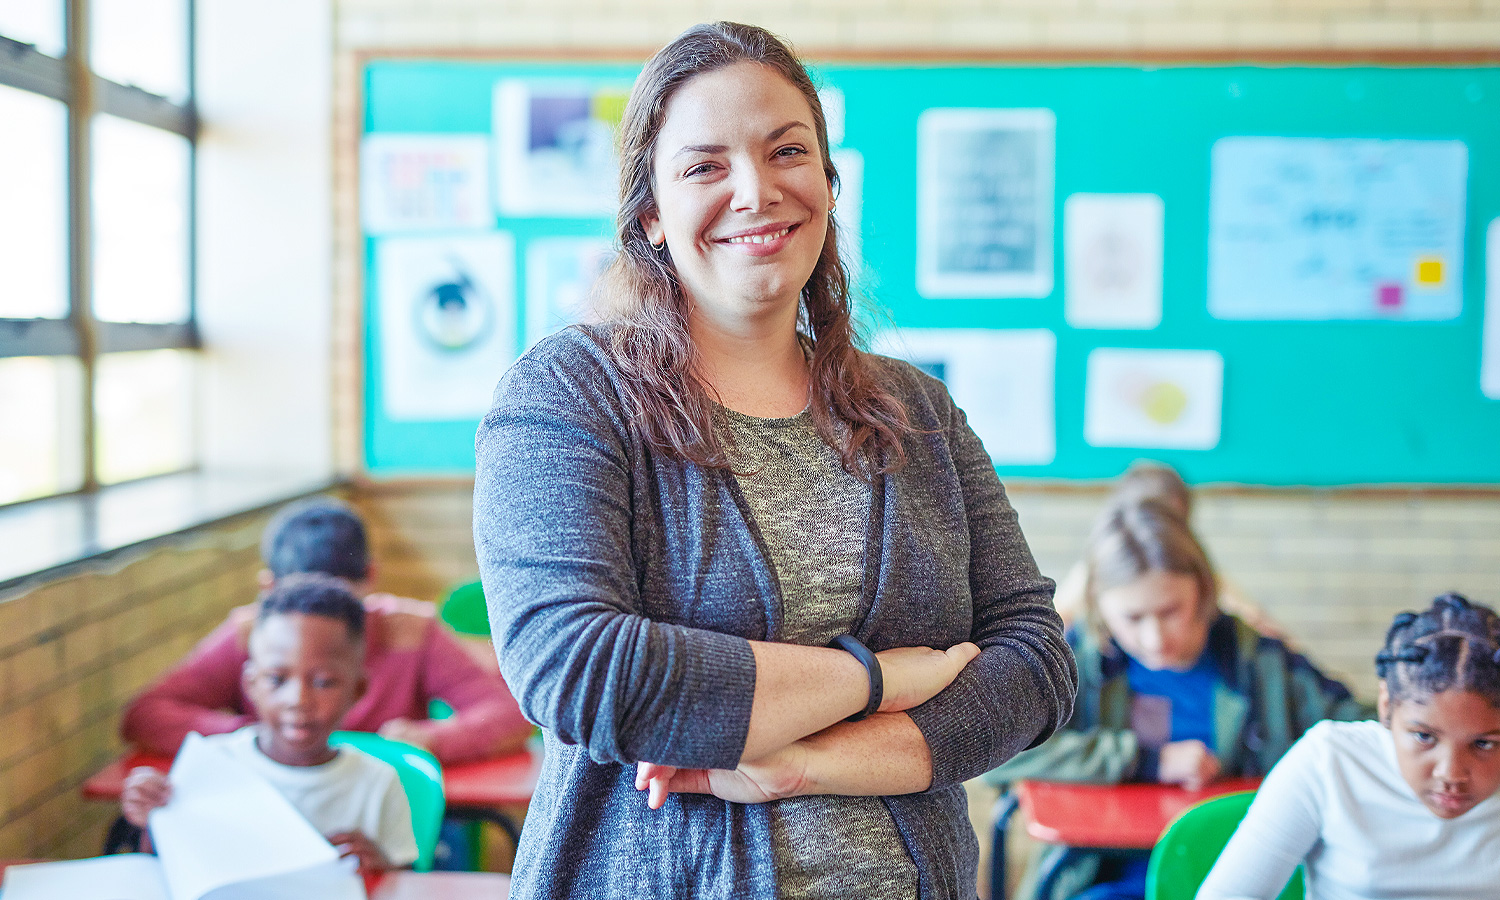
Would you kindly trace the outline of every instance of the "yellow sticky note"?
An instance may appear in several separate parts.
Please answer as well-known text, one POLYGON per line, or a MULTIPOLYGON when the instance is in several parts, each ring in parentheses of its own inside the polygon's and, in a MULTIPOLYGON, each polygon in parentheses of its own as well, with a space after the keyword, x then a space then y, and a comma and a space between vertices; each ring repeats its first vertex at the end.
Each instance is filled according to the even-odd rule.
POLYGON ((1415 284, 1426 286, 1437 286, 1442 284, 1444 279, 1444 264, 1442 259, 1438 257, 1419 257, 1416 262, 1415 269, 1415 284))

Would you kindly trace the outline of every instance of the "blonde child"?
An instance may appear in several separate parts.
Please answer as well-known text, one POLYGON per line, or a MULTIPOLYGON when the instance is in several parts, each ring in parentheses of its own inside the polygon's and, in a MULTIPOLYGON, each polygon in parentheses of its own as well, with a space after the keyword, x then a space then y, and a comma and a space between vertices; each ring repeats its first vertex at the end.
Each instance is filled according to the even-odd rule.
POLYGON ((1396 616, 1375 664, 1380 677, 1379 722, 1323 723, 1310 730, 1271 772, 1242 823, 1199 892, 1198 898, 1274 898, 1299 864, 1304 865, 1309 900, 1370 900, 1401 897, 1472 898, 1500 896, 1500 651, 1500 615, 1457 594, 1445 594, 1420 614, 1407 612, 1396 616))
MULTIPOLYGON (((1303 657, 1218 608, 1216 576, 1206 555, 1177 509, 1148 501, 1114 507, 1096 529, 1085 560, 1089 571, 1082 619, 1067 634, 1079 666, 1079 692, 1072 720, 1047 741, 987 774, 987 781, 1002 786, 1023 778, 1107 783, 1146 781, 1198 787, 1221 776, 1263 776, 1308 727, 1323 718, 1363 718, 1368 712, 1343 685, 1322 675, 1303 657)), ((1143 896, 1145 859, 1107 861, 1099 854, 1073 849, 1063 861, 1049 898, 1071 897, 1093 885, 1089 898, 1122 898, 1143 896)), ((1047 848, 1023 881, 1019 897, 1037 896, 1036 873, 1051 867, 1067 848, 1047 848)))
MULTIPOLYGON (((261 600, 242 674, 243 688, 252 701, 259 721, 240 730, 206 738, 266 778, 346 857, 356 857, 362 875, 411 864, 417 856, 408 802, 394 767, 354 748, 330 746, 328 738, 364 690, 363 656, 365 611, 361 602, 340 579, 320 574, 295 574, 279 579, 261 600)), ((128 775, 121 798, 125 819, 144 829, 151 811, 170 802, 170 787, 164 773, 142 766, 128 775)))

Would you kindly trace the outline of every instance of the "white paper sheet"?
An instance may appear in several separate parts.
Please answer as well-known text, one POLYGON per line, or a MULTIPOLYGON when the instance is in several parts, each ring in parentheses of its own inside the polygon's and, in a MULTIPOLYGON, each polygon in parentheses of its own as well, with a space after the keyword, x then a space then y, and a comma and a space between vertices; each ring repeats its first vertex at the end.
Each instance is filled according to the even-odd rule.
POLYGON ((1065 319, 1074 328, 1151 329, 1160 325, 1162 313, 1162 287, 1164 204, 1159 196, 1152 194, 1077 194, 1069 195, 1064 204, 1065 319))
POLYGON ((918 117, 918 161, 917 285, 919 293, 928 298, 1047 297, 1053 289, 1053 223, 1055 116, 1050 109, 928 109, 918 117))
POLYGON ((375 250, 376 292, 379 324, 380 382, 383 409, 389 418, 402 421, 478 419, 488 409, 496 381, 516 356, 515 243, 509 232, 495 232, 437 237, 397 237, 378 240, 375 250))
POLYGON ((1482 391, 1487 398, 1500 400, 1500 217, 1491 221, 1487 229, 1485 279, 1485 308, 1484 312, 1480 378, 1482 391))
POLYGON ((1207 450, 1218 445, 1220 438, 1224 359, 1218 352, 1201 350, 1160 350, 1103 348, 1092 351, 1087 360, 1084 435, 1088 444, 1099 447, 1164 448, 1207 450))
POLYGON ((77 897, 81 900, 364 900, 364 888, 350 861, 340 860, 336 851, 270 783, 197 734, 188 735, 168 776, 173 789, 170 802, 150 814, 150 829, 158 856, 135 854, 16 867, 6 872, 3 900, 54 900, 77 897))
POLYGON ((1448 320, 1461 314, 1468 152, 1460 141, 1230 137, 1217 140, 1212 151, 1210 202, 1208 310, 1220 319, 1304 320, 1448 320))
POLYGON ((1046 465, 1054 460, 1056 449, 1054 396, 1056 341, 1054 333, 1044 329, 1006 330, 966 329, 896 329, 879 333, 871 344, 875 352, 906 360, 944 381, 956 404, 967 414, 969 425, 980 438, 992 460, 999 465, 1046 465))
POLYGON ((490 143, 488 135, 465 135, 370 133, 362 139, 360 158, 360 211, 364 232, 374 235, 418 231, 490 228, 495 223, 490 190, 490 143))
POLYGON ((617 208, 618 165, 614 138, 630 87, 578 81, 503 79, 496 84, 493 103, 499 209, 506 216, 611 216, 617 208))
POLYGON ((602 238, 576 237, 533 238, 526 248, 526 343, 528 348, 547 335, 585 319, 591 289, 612 258, 611 242, 602 238))
POLYGON ((6 900, 60 900, 65 897, 92 900, 171 900, 158 859, 154 856, 142 854, 123 854, 82 860, 11 866, 6 869, 1 896, 6 900))

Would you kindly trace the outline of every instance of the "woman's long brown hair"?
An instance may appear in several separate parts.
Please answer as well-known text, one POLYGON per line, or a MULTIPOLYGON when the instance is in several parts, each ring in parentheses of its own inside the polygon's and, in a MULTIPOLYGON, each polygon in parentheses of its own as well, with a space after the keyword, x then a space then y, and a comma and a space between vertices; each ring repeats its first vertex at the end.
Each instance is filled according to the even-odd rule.
MULTIPOLYGON (((697 359, 688 328, 688 305, 667 248, 652 248, 641 219, 656 212, 653 185, 653 162, 667 104, 674 92, 692 77, 745 61, 766 65, 798 88, 811 106, 825 173, 835 187, 838 179, 830 155, 823 109, 807 71, 786 45, 763 28, 723 22, 693 26, 651 58, 635 83, 620 126, 621 200, 617 221, 618 254, 601 278, 596 296, 599 317, 612 324, 611 350, 624 376, 621 388, 635 427, 648 445, 707 468, 731 467, 718 427, 714 403, 698 374, 697 359)), ((810 376, 811 416, 821 438, 839 452, 845 470, 864 478, 898 470, 906 461, 900 438, 911 430, 905 410, 886 386, 886 370, 878 359, 860 351, 851 318, 848 277, 839 256, 836 225, 830 215, 822 251, 802 291, 798 328, 811 347, 810 376)))

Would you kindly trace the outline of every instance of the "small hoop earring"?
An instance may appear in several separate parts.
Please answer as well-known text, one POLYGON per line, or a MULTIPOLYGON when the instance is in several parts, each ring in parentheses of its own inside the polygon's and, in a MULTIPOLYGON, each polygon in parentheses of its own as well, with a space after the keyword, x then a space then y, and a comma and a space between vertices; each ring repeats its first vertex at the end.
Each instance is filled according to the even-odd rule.
POLYGON ((665 238, 662 242, 658 243, 649 243, 650 247, 655 251, 659 252, 663 250, 665 246, 665 238))

